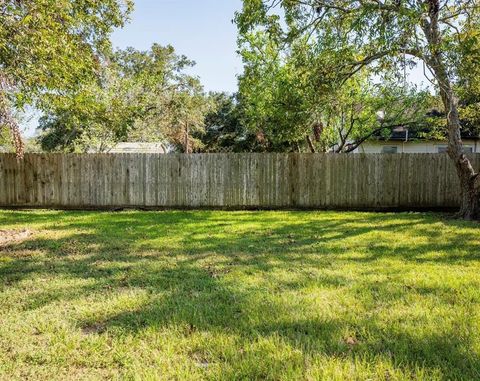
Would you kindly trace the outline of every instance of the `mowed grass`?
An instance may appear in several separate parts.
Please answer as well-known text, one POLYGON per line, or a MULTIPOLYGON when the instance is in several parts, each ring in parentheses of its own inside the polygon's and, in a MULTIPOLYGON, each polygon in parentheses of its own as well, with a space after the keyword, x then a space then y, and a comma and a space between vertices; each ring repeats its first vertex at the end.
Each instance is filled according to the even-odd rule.
POLYGON ((111 213, 42 211, 0 211, 1 229, 30 229, 35 233, 25 241, 0 248, 0 380, 31 379, 259 380, 480 380, 480 237, 478 224, 450 220, 436 214, 385 214, 342 212, 133 212, 111 213))

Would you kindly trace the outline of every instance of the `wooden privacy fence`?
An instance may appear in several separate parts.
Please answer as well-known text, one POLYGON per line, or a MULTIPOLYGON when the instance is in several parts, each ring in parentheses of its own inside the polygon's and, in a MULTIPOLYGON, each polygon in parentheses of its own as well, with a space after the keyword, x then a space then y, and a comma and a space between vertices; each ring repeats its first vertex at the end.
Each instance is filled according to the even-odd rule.
MULTIPOLYGON (((24 160, 18 160, 12 154, 0 154, 0 206, 7 207, 108 208, 125 207, 182 208, 343 208, 360 209, 427 209, 456 207, 459 203, 459 188, 453 165, 445 154, 353 154, 345 155, 323 154, 229 154, 81 154, 26 154, 24 160)), ((473 155, 472 159, 477 169, 480 163, 480 155, 473 155)))

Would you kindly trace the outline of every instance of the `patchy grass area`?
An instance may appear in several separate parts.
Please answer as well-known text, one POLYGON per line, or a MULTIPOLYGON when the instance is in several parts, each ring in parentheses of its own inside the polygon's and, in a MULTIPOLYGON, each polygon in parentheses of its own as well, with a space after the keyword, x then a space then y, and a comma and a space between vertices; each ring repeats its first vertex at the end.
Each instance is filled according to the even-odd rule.
POLYGON ((144 212, 106 213, 40 211, 22 212, 0 211, 0 227, 7 230, 29 229, 33 234, 25 240, 0 247, 0 379, 111 379, 318 380, 479 380, 480 374, 480 224, 444 220, 434 214, 390 214, 314 212, 144 212))

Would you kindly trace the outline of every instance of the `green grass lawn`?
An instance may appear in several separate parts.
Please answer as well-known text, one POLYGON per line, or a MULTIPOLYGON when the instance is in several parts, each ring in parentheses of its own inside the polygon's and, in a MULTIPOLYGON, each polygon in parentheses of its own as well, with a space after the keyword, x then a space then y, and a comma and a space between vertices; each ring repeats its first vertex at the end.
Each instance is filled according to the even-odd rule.
POLYGON ((480 380, 480 224, 452 221, 435 214, 385 214, 341 212, 134 212, 111 213, 37 211, 0 211, 0 229, 30 229, 35 233, 26 240, 0 248, 0 379, 65 379, 286 380, 480 380))

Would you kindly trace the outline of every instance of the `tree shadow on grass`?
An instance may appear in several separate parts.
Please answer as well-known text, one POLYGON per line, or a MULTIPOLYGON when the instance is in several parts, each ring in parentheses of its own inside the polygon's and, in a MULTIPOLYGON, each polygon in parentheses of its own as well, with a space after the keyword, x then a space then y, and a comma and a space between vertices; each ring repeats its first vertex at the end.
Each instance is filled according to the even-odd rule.
MULTIPOLYGON (((181 326, 186 336, 199 332, 219 332, 236 335, 247 343, 263 338, 278 337, 307 356, 354 359, 389 357, 397 367, 405 369, 425 368, 440 370, 446 379, 479 379, 480 360, 472 342, 451 328, 438 332, 416 333, 397 326, 389 329, 372 314, 351 315, 348 311, 333 318, 292 318, 291 308, 268 298, 272 292, 308 292, 307 285, 348 292, 374 307, 388 303, 402 302, 411 289, 406 289, 401 273, 390 274, 391 278, 381 282, 370 280, 367 268, 359 272, 356 287, 346 289, 352 280, 337 273, 318 273, 319 269, 334 269, 350 262, 365 265, 390 259, 421 264, 427 262, 448 266, 479 260, 476 230, 461 231, 448 241, 442 239, 441 228, 471 227, 463 222, 439 220, 436 216, 413 214, 392 215, 360 214, 341 219, 327 213, 316 218, 278 221, 279 214, 234 213, 227 216, 211 212, 173 212, 169 213, 134 213, 118 214, 68 213, 57 216, 54 222, 34 216, 35 223, 45 223, 48 229, 66 232, 58 238, 34 237, 25 242, 11 245, 0 250, 0 257, 9 259, 0 263, 1 292, 25 280, 41 276, 85 280, 90 283, 32 293, 23 302, 23 309, 39 309, 55 302, 70 302, 92 294, 109 294, 126 289, 140 288, 148 293, 147 300, 132 310, 116 311, 101 317, 76 318, 76 323, 83 332, 136 335, 146 330, 181 326), (258 285, 241 285, 228 278, 228 274, 235 267, 250 275, 260 275, 263 280, 276 285, 265 289, 265 299, 258 291, 258 285), (413 250, 410 242, 378 242, 378 237, 371 233, 397 234, 406 233, 421 240, 413 250), (274 279, 279 269, 296 271, 287 279, 274 279), (432 259, 425 255, 435 251, 447 253, 442 257, 432 259), (356 341, 353 345, 346 342, 346 332, 353 332, 356 341), (309 279, 310 271, 317 272, 309 279)), ((427 297, 434 294, 444 304, 455 304, 449 289, 422 286, 413 290, 427 297)), ((27 223, 28 217, 19 218, 19 224, 27 223)), ((239 357, 225 361, 242 361, 239 357)))
MULTIPOLYGON (((69 232, 66 236, 54 239, 34 237, 22 243, 14 244, 0 249, 0 254, 7 258, 0 267, 0 275, 6 285, 11 285, 31 276, 42 274, 63 274, 69 276, 108 282, 112 279, 122 278, 132 265, 141 262, 146 264, 162 261, 178 261, 178 256, 183 256, 182 261, 197 265, 199 261, 214 258, 215 266, 222 268, 237 266, 254 271, 267 272, 274 269, 331 268, 347 262, 357 263, 371 263, 387 259, 418 263, 430 262, 438 265, 459 264, 480 259, 480 252, 476 231, 455 233, 454 238, 447 241, 437 239, 442 236, 438 224, 450 228, 471 226, 462 222, 443 220, 434 215, 408 214, 369 214, 363 213, 338 219, 338 214, 320 214, 318 220, 277 221, 282 214, 270 213, 266 215, 249 212, 231 213, 227 219, 223 213, 207 212, 128 213, 123 214, 76 212, 56 217, 47 228, 69 232), (412 248, 410 241, 395 242, 395 234, 409 233, 411 237, 419 237, 425 239, 412 248), (375 236, 367 236, 372 233, 393 234, 390 242, 379 242, 375 236), (432 252, 445 253, 431 257, 432 252), (44 253, 39 259, 37 252, 44 253)), ((44 221, 43 215, 34 214, 31 219, 44 221)), ((11 216, 16 220, 21 213, 15 213, 11 216)), ((19 221, 24 221, 28 218, 23 216, 19 221)), ((341 285, 344 280, 334 282, 341 285)), ((157 280, 151 279, 152 284, 157 280)))
MULTIPOLYGON (((145 331, 168 329, 181 329, 184 338, 196 333, 230 334, 240 338, 244 346, 263 339, 278 338, 284 343, 312 359, 319 357, 335 359, 341 358, 347 361, 365 360, 375 364, 378 359, 388 358, 394 366, 407 373, 423 368, 433 372, 439 371, 445 379, 477 379, 480 375, 480 359, 474 348, 474 342, 453 328, 443 329, 439 327, 438 332, 416 332, 411 329, 403 331, 401 325, 389 327, 373 316, 348 314, 327 318, 294 318, 289 313, 285 318, 280 315, 273 319, 267 317, 275 315, 274 310, 281 311, 285 306, 272 304, 271 299, 266 306, 258 296, 226 286, 221 280, 216 279, 201 271, 188 267, 180 270, 180 276, 174 276, 177 281, 171 283, 169 292, 133 310, 114 314, 103 320, 90 319, 79 323, 84 327, 101 327, 101 332, 109 334, 141 334, 145 331), (354 344, 348 343, 347 331, 354 339, 354 344), (192 282, 183 282, 187 276, 192 282), (257 320, 264 313, 266 318, 257 320)), ((239 362, 242 357, 226 359, 215 354, 206 360, 213 362, 224 361, 239 362)), ((378 292, 379 286, 371 286, 373 293, 378 292)), ((401 297, 390 294, 389 298, 401 297)), ((473 320, 467 324, 475 326, 473 320)), ((370 285, 363 283, 367 290, 370 285)))

